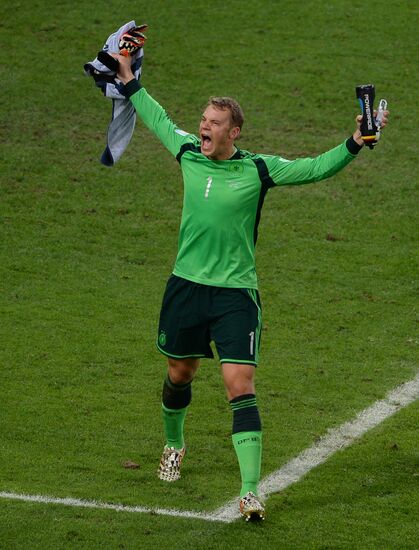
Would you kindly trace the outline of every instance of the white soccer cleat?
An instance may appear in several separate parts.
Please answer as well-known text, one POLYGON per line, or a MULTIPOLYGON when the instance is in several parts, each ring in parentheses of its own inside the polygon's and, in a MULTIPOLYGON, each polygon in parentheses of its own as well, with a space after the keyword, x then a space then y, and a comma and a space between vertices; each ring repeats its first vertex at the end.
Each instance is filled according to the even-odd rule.
POLYGON ((165 446, 163 452, 160 463, 157 473, 159 478, 164 481, 171 482, 178 480, 181 477, 180 472, 180 466, 186 451, 185 446, 181 449, 176 449, 173 447, 169 447, 165 446))
POLYGON ((240 503, 240 511, 241 515, 245 517, 246 521, 261 520, 265 520, 265 509, 264 505, 260 499, 253 492, 249 492, 241 498, 240 503))

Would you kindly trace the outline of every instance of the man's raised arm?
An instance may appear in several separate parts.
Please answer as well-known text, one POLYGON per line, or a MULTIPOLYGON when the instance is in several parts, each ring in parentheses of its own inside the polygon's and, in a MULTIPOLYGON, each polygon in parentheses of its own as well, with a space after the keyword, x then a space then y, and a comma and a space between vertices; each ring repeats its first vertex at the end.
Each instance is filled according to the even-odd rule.
MULTIPOLYGON (((364 145, 364 141, 362 140, 360 128, 362 119, 362 115, 356 116, 356 129, 350 138, 340 145, 324 153, 312 158, 299 158, 295 160, 287 160, 277 156, 265 155, 261 155, 265 162, 268 168, 270 179, 277 185, 295 185, 315 182, 323 180, 332 176, 344 168, 347 164, 353 160, 364 145)), ((384 111, 381 124, 381 128, 385 127, 388 121, 389 111, 384 111)))
POLYGON ((145 124, 158 138, 174 157, 176 156, 181 148, 183 144, 197 140, 194 136, 179 129, 173 122, 158 102, 153 99, 135 78, 131 69, 131 62, 130 57, 126 57, 118 54, 111 54, 119 63, 117 76, 121 82, 125 85, 127 98, 130 99, 137 113, 145 124))

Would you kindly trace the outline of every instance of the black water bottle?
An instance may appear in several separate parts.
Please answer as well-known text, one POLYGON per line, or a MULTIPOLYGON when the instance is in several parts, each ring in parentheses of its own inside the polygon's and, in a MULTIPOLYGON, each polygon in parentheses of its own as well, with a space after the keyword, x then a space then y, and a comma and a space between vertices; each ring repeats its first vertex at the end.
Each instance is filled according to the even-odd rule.
POLYGON ((361 124, 361 136, 365 144, 372 149, 377 140, 377 127, 374 118, 373 109, 373 105, 375 97, 375 88, 373 84, 368 84, 364 85, 360 85, 356 87, 356 95, 361 107, 363 117, 361 124))

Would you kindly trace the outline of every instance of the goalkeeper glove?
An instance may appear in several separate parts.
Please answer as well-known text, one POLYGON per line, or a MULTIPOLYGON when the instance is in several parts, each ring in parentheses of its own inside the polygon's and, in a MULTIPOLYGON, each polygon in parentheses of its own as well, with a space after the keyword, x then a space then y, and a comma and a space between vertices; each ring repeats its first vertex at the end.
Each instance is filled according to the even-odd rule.
POLYGON ((147 23, 139 26, 132 28, 122 34, 119 40, 119 53, 126 57, 131 56, 137 52, 144 44, 147 37, 141 32, 146 30, 148 26, 147 23))

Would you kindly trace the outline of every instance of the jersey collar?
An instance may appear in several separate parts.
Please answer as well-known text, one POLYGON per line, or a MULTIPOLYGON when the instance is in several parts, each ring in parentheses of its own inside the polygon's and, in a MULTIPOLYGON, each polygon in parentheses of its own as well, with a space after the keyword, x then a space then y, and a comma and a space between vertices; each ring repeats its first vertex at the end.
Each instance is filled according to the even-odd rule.
POLYGON ((227 160, 238 160, 242 158, 241 156, 241 152, 237 147, 235 153, 227 160))

